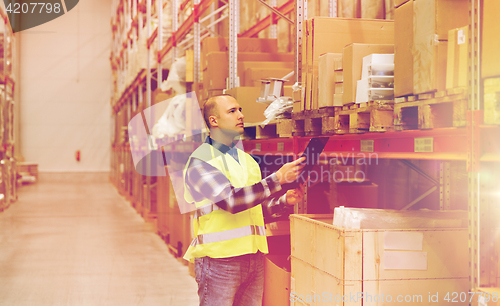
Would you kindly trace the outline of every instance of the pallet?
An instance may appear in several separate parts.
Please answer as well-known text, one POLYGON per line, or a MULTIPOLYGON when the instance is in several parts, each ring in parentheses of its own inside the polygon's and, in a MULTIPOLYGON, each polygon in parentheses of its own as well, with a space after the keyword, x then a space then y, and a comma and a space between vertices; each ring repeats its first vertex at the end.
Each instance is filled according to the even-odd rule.
POLYGON ((276 138, 278 134, 277 133, 277 120, 273 120, 266 125, 262 127, 260 123, 244 123, 244 133, 242 136, 242 140, 263 139, 276 138))
POLYGON ((394 102, 393 100, 380 100, 376 101, 371 101, 363 103, 349 105, 347 110, 345 105, 342 110, 335 114, 335 124, 334 133, 337 134, 358 133, 373 132, 384 132, 394 130, 393 122, 394 102))
POLYGON ((417 100, 417 96, 412 95, 408 95, 408 96, 399 97, 395 98, 394 102, 396 103, 413 102, 417 100))
POLYGON ((449 127, 461 127, 466 125, 466 114, 468 106, 466 91, 462 88, 455 88, 450 90, 433 93, 421 97, 429 98, 410 102, 395 103, 394 108, 394 125, 396 130, 423 129, 427 129, 449 127), (427 97, 432 96, 432 98, 427 97))
POLYGON ((291 119, 278 119, 277 126, 277 133, 280 138, 285 138, 292 137, 293 135, 292 131, 293 129, 293 120, 291 119))
POLYGON ((329 129, 332 124, 330 118, 334 118, 335 114, 341 107, 327 107, 319 109, 305 111, 298 113, 292 113, 292 136, 315 136, 328 134, 329 129))

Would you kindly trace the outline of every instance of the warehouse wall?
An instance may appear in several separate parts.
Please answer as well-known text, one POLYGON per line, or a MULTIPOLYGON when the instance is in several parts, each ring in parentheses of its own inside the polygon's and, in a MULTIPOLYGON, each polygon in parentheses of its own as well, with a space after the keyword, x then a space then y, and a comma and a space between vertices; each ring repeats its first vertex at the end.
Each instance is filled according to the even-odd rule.
POLYGON ((20 123, 21 153, 26 161, 39 163, 39 171, 65 172, 74 171, 109 171, 110 149, 110 85, 111 71, 109 61, 112 40, 110 26, 111 0, 82 0, 75 8, 59 18, 37 27, 18 33, 21 41, 20 67, 20 100, 21 114, 20 123), (81 150, 81 161, 77 162, 74 155, 77 150, 81 150))

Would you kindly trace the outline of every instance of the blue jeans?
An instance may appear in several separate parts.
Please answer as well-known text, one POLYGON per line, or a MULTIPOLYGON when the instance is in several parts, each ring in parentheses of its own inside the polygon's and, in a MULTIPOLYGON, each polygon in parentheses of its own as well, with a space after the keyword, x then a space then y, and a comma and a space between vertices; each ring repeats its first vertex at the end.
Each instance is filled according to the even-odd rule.
POLYGON ((255 254, 248 254, 240 256, 228 258, 214 258, 204 257, 195 259, 195 278, 198 284, 198 293, 200 302, 200 306, 262 306, 264 279, 264 267, 263 254, 259 252, 255 254))

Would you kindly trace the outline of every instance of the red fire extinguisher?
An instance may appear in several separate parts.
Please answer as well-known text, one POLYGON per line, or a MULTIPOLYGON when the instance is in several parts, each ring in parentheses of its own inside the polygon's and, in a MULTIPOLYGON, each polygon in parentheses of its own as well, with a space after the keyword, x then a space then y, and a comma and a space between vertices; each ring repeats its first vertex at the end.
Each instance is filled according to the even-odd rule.
POLYGON ((79 163, 80 159, 80 150, 77 150, 75 154, 76 161, 78 161, 79 163))

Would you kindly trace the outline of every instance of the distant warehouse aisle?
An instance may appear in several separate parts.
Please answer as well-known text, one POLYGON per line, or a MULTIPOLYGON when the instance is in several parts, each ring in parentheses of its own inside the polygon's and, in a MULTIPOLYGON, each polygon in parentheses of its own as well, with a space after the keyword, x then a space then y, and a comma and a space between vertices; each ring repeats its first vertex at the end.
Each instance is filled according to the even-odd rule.
POLYGON ((122 305, 198 305, 196 281, 189 274, 188 269, 170 255, 167 246, 152 230, 107 180, 107 173, 97 174, 40 174, 40 183, 19 188, 19 200, 0 215, 0 305, 35 305, 39 306, 52 305, 122 305))

